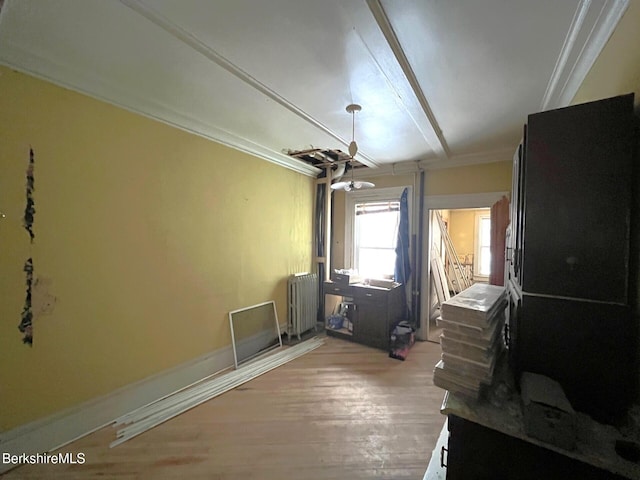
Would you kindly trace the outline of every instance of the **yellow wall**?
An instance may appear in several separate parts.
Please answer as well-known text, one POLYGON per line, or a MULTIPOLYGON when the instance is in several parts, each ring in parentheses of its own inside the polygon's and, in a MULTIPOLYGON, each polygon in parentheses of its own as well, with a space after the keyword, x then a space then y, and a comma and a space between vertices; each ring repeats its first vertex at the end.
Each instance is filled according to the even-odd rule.
POLYGON ((74 405, 230 344, 227 312, 275 298, 280 318, 286 318, 286 276, 311 268, 313 179, 207 140, 5 68, 0 68, 0 210, 7 215, 0 223, 0 432, 74 405), (52 314, 35 319, 33 348, 22 344, 18 327, 25 298, 24 261, 33 256, 36 276, 51 278, 50 292, 59 299, 52 314), (27 232, 21 226, 25 205, 25 173, 30 145, 35 151, 35 243, 30 246, 27 232))
MULTIPOLYGON (((506 161, 451 168, 431 170, 426 172, 425 185, 425 195, 443 195, 484 193, 506 191, 511 191, 511 179, 513 166, 511 158, 506 161)), ((517 145, 513 146, 514 153, 517 145)))
MULTIPOLYGON (((509 161, 502 161, 477 165, 430 170, 425 171, 425 195, 447 195, 498 192, 511 190, 512 162, 510 158, 509 161)), ((334 268, 342 268, 344 256, 344 237, 345 195, 349 194, 339 191, 334 193, 334 217, 333 221, 332 264, 334 268)), ((368 178, 379 188, 411 185, 418 191, 418 184, 414 182, 414 174, 408 175, 395 175, 379 176, 368 178)), ((517 146, 514 144, 514 153, 517 146)))
POLYGON ((468 255, 474 256, 476 245, 476 215, 483 213, 490 214, 490 209, 458 209, 456 210, 451 210, 451 215, 449 223, 449 233, 452 241, 457 253, 460 257, 468 255))

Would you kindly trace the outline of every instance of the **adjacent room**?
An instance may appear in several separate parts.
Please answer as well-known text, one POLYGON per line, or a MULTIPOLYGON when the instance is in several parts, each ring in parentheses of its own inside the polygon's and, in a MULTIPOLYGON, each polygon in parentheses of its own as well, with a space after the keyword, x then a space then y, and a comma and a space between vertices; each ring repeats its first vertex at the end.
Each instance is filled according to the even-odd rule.
POLYGON ((487 208, 470 209, 434 210, 428 214, 432 238, 430 254, 431 261, 430 290, 431 295, 427 302, 430 308, 428 314, 428 340, 439 342, 442 327, 436 325, 442 303, 476 283, 488 283, 491 270, 491 210, 487 208))
POLYGON ((0 471, 2 479, 180 478, 253 479, 396 479, 577 478, 640 479, 640 200, 638 174, 640 87, 640 2, 633 0, 502 1, 284 0, 0 0, 0 471), (497 451, 522 462, 505 462, 497 451))

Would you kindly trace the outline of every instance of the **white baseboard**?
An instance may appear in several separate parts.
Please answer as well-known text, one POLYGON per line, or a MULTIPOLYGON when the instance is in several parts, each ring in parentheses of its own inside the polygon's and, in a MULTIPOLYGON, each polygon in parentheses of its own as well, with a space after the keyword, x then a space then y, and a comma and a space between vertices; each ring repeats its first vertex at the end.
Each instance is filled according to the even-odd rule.
MULTIPOLYGON (((0 455, 5 452, 14 455, 50 452, 108 425, 120 416, 159 399, 217 372, 233 366, 233 353, 230 345, 137 382, 123 387, 102 397, 97 398, 35 421, 20 426, 6 432, 0 433, 0 455)), ((0 461, 0 474, 14 467, 12 464, 5 464, 0 461)))

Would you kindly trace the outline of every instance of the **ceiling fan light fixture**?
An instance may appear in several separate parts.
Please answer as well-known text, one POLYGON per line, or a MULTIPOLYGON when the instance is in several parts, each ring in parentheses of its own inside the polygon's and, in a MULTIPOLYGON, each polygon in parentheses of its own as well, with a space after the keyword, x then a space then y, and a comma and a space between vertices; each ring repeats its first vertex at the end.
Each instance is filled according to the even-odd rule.
POLYGON ((364 188, 372 188, 376 185, 370 182, 358 181, 354 180, 353 160, 358 151, 358 147, 355 138, 355 113, 361 111, 362 107, 357 104, 351 104, 346 107, 346 111, 352 115, 352 139, 348 147, 348 151, 350 156, 349 162, 351 162, 351 181, 347 182, 344 181, 335 183, 331 185, 331 189, 336 190, 343 190, 347 192, 364 188))

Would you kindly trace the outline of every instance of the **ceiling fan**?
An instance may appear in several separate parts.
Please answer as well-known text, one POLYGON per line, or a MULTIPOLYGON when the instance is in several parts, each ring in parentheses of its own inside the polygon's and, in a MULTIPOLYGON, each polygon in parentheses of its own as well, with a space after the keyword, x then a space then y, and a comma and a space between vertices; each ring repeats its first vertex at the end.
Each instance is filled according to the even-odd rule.
POLYGON ((349 145, 348 150, 350 157, 349 162, 351 162, 351 181, 345 181, 337 182, 331 185, 331 190, 340 190, 349 191, 370 188, 375 186, 373 183, 364 181, 355 181, 354 178, 353 161, 358 149, 354 134, 355 128, 355 113, 361 111, 362 107, 357 104, 351 104, 346 107, 346 111, 352 115, 352 140, 349 145))

